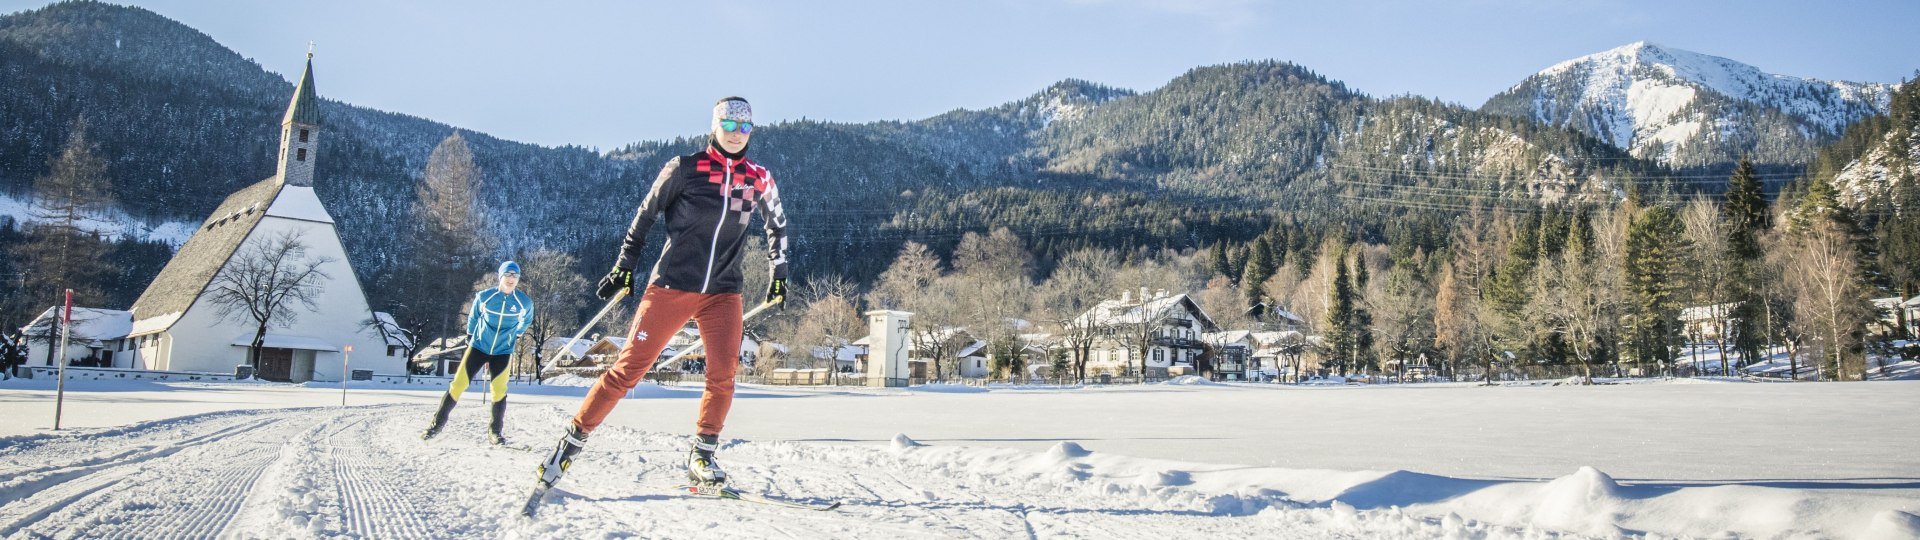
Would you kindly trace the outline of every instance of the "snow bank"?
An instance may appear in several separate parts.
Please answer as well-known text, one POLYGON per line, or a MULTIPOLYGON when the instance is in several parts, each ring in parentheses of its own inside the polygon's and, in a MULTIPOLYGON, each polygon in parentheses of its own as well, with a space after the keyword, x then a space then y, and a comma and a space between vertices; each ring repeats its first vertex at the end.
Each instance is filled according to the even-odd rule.
POLYGON ((991 391, 988 388, 958 384, 944 383, 929 383, 910 387, 912 391, 916 392, 939 393, 983 393, 991 391))
POLYGON ((1220 384, 1197 375, 1183 375, 1154 384, 1168 385, 1191 386, 1220 386, 1220 384))
POLYGON ((1571 474, 1546 481, 1501 481, 1453 478, 1408 471, 1343 471, 1223 466, 1138 458, 1096 453, 1073 441, 1062 441, 1043 452, 971 447, 927 446, 901 434, 884 450, 905 467, 929 473, 1008 483, 1045 486, 1063 494, 1089 492, 1125 498, 1151 508, 1182 508, 1222 516, 1266 516, 1277 511, 1289 514, 1286 519, 1306 519, 1290 511, 1320 508, 1328 511, 1314 518, 1355 527, 1392 523, 1441 536, 1471 529, 1496 536, 1536 536, 1540 531, 1615 538, 1646 533, 1703 537, 1777 537, 1782 536, 1912 538, 1920 529, 1920 501, 1878 496, 1737 485, 1696 487, 1626 486, 1594 467, 1580 467, 1571 474))

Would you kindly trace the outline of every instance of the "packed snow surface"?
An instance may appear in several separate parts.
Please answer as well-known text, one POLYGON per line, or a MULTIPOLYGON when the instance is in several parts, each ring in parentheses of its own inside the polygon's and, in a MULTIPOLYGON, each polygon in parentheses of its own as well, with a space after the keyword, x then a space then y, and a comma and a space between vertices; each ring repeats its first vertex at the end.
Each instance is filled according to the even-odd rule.
POLYGON ((1897 416, 1920 408, 1920 382, 1752 384, 1729 379, 1706 384, 1481 387, 1469 385, 1283 387, 1220 383, 1101 387, 923 389, 743 387, 719 454, 741 488, 791 500, 844 502, 837 512, 815 512, 675 495, 699 388, 659 387, 622 402, 533 521, 516 516, 537 463, 586 388, 578 385, 514 386, 506 448, 484 444, 485 405, 464 402, 440 439, 417 440, 440 389, 354 383, 345 408, 331 385, 75 382, 68 385, 67 431, 48 431, 52 410, 49 380, 0 382, 0 537, 439 537, 1158 538, 1524 538, 1645 536, 1911 538, 1920 533, 1920 435, 1897 416))

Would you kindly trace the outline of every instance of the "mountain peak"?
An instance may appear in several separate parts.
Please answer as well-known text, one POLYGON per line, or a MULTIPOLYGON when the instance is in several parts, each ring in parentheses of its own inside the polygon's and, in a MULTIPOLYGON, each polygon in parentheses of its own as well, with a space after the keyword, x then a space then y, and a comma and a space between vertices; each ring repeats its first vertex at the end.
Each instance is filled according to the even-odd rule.
POLYGON ((1726 58, 1638 40, 1628 44, 1554 64, 1488 101, 1481 109, 1573 128, 1607 141, 1638 156, 1674 164, 1724 163, 1753 151, 1759 141, 1786 135, 1788 152, 1771 152, 1788 163, 1811 157, 1811 149, 1833 137, 1854 120, 1884 111, 1892 85, 1823 80, 1767 73, 1754 66, 1726 58))

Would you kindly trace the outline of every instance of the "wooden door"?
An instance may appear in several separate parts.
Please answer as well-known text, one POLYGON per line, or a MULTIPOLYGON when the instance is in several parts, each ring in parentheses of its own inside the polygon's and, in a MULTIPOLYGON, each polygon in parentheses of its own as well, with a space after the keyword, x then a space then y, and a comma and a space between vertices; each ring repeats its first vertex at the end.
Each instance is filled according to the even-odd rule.
POLYGON ((292 362, 293 351, 289 349, 273 348, 262 348, 260 351, 257 377, 262 379, 283 382, 291 382, 292 362))

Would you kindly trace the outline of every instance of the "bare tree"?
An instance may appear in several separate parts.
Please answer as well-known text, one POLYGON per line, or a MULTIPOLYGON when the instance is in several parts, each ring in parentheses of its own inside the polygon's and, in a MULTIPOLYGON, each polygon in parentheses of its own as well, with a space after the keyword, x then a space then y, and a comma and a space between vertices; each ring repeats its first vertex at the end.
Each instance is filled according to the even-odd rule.
POLYGON ((1251 327, 1252 319, 1248 316, 1243 293, 1225 276, 1217 276, 1208 281, 1205 288, 1195 295, 1196 302, 1224 329, 1245 329, 1251 327))
POLYGON ((999 228, 984 236, 974 233, 964 235, 954 253, 954 271, 950 277, 967 293, 952 297, 961 310, 963 319, 974 336, 991 344, 996 361, 1003 364, 1019 362, 1016 357, 1024 348, 1019 339, 1025 318, 1029 316, 1034 293, 1031 282, 1032 258, 1020 239, 1006 228, 999 228))
POLYGON ((873 289, 868 296, 868 303, 876 308, 910 310, 909 299, 917 299, 918 294, 941 276, 940 260, 926 246, 917 242, 908 241, 903 246, 891 265, 879 277, 873 289))
POLYGON ((1432 349, 1436 338, 1435 319, 1435 290, 1421 269, 1425 254, 1416 253, 1413 259, 1393 266, 1383 278, 1368 285, 1376 291, 1368 293, 1366 297, 1378 299, 1369 303, 1377 316, 1373 330, 1383 351, 1398 365, 1398 375, 1404 379, 1406 363, 1432 349))
POLYGON ((412 302, 395 314, 411 320, 422 320, 438 339, 452 335, 462 314, 458 307, 466 298, 466 286, 488 266, 484 260, 492 250, 492 242, 478 232, 487 229, 479 214, 477 194, 483 173, 474 162, 471 149, 460 132, 453 132, 430 153, 422 181, 416 186, 415 223, 407 239, 410 252, 401 288, 412 302))
POLYGON ((839 353, 865 332, 864 322, 853 303, 847 297, 835 291, 829 291, 808 301, 805 315, 794 330, 794 343, 811 362, 817 357, 812 352, 818 349, 827 349, 829 356, 826 360, 830 381, 837 380, 839 369, 837 362, 839 353))
POLYGON ((1865 362, 1858 354, 1862 328, 1871 318, 1866 289, 1859 279, 1857 252, 1849 235, 1829 220, 1811 220, 1807 227, 1789 235, 1776 260, 1793 295, 1794 319, 1808 329, 1821 359, 1821 371, 1831 371, 1834 380, 1864 380, 1865 362))
POLYGON ((958 279, 942 276, 903 300, 914 314, 914 324, 922 329, 910 334, 914 351, 931 362, 933 370, 932 376, 934 380, 944 380, 946 374, 950 372, 947 365, 955 360, 951 357, 964 345, 955 341, 954 334, 961 329, 962 311, 954 299, 964 293, 958 279))
POLYGON ((1110 280, 1119 262, 1111 251, 1096 249, 1081 249, 1069 253, 1061 259, 1048 279, 1040 288, 1037 311, 1056 333, 1058 343, 1069 351, 1072 372, 1076 379, 1085 379, 1086 367, 1096 340, 1101 336, 1102 328, 1085 314, 1112 292, 1110 280))
POLYGON ((1472 359, 1482 359, 1486 364, 1490 383, 1493 359, 1492 342, 1495 330, 1486 321, 1493 321, 1491 303, 1484 298, 1488 279, 1498 262, 1498 254, 1505 249, 1497 243, 1497 233, 1492 218, 1477 211, 1461 218, 1453 233, 1451 242, 1453 258, 1442 266, 1440 279, 1436 287, 1435 312, 1436 342, 1448 351, 1448 371, 1457 371, 1459 364, 1472 359))
POLYGON ((528 365, 525 371, 533 381, 539 381, 544 365, 546 344, 553 338, 571 335, 578 327, 582 310, 587 308, 587 292, 592 284, 576 270, 578 261, 572 254, 544 249, 534 252, 520 262, 524 272, 518 288, 526 291, 536 307, 534 317, 525 335, 532 345, 522 348, 522 355, 528 365))
MULTIPOLYGON (((1729 319, 1733 310, 1721 309, 1721 305, 1731 301, 1732 291, 1730 285, 1734 276, 1736 260, 1731 248, 1730 231, 1718 205, 1703 196, 1696 195, 1682 211, 1681 216, 1684 233, 1689 249, 1689 276, 1695 304, 1705 306, 1705 310, 1695 310, 1707 318, 1706 322, 1715 326, 1718 334, 1714 340, 1719 355, 1720 372, 1723 376, 1729 373, 1727 359, 1727 333, 1733 327, 1729 319)), ((1694 335, 1693 349, 1698 350, 1698 335, 1694 335)))
POLYGON ((206 297, 216 308, 220 316, 238 322, 254 322, 257 330, 250 346, 248 365, 259 367, 259 357, 265 336, 272 326, 287 327, 298 321, 301 312, 315 310, 322 291, 322 281, 332 277, 321 268, 335 260, 329 257, 309 257, 302 233, 289 231, 277 235, 261 237, 249 243, 215 275, 209 285, 206 297))

